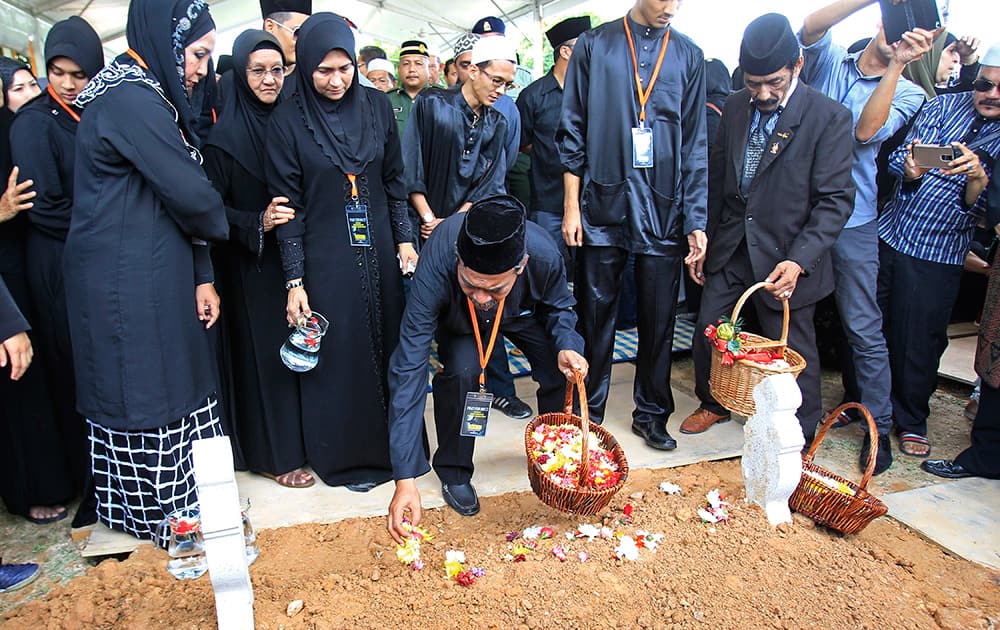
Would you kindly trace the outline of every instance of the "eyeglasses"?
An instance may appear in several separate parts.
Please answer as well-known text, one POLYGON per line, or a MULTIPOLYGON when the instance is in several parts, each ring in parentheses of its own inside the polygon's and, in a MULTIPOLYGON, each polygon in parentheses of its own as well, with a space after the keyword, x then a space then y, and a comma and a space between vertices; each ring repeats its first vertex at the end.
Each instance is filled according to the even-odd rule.
POLYGON ((505 92, 513 88, 515 84, 513 81, 505 81, 500 77, 491 74, 485 70, 480 71, 491 80, 494 88, 497 89, 504 89, 505 92))
POLYGON ((998 87, 998 84, 984 78, 977 78, 972 84, 973 89, 978 92, 987 93, 998 87))
POLYGON ((259 67, 247 68, 246 70, 247 74, 257 80, 262 80, 265 75, 268 75, 276 81, 284 77, 286 72, 284 66, 276 66, 269 69, 259 67))
POLYGON ((272 21, 280 27, 291 33, 293 39, 297 39, 298 34, 301 26, 297 26, 294 28, 289 27, 275 20, 272 21))

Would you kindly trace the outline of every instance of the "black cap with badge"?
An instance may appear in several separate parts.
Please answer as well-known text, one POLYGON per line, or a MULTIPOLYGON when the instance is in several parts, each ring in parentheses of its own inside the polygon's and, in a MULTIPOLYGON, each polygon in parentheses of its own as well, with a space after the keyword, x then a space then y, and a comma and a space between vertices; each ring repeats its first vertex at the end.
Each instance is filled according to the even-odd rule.
POLYGON ((525 207, 515 198, 508 195, 496 195, 474 203, 466 213, 456 244, 459 257, 466 267, 481 274, 492 275, 504 273, 520 265, 526 252, 525 225, 525 207))
POLYGON ((490 35, 497 34, 501 35, 505 34, 505 24, 500 18, 493 16, 488 16, 477 21, 473 27, 472 32, 479 35, 490 35))
POLYGON ((797 61, 801 54, 798 41, 787 18, 783 14, 769 13, 756 18, 746 28, 740 50, 739 64, 745 75, 768 76, 797 61))
POLYGON ((424 42, 417 40, 409 40, 402 43, 399 53, 399 57, 406 55, 421 55, 429 58, 429 53, 426 45, 424 42))

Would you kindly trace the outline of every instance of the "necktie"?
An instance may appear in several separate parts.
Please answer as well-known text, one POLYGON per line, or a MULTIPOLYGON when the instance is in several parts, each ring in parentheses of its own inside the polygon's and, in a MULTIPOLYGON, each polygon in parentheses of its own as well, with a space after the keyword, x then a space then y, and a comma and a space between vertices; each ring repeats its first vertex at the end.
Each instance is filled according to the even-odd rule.
POLYGON ((750 185, 755 175, 761 159, 768 136, 766 129, 768 123, 773 115, 773 113, 761 113, 759 123, 753 131, 750 136, 745 156, 743 176, 741 180, 741 192, 745 197, 749 190, 750 185))

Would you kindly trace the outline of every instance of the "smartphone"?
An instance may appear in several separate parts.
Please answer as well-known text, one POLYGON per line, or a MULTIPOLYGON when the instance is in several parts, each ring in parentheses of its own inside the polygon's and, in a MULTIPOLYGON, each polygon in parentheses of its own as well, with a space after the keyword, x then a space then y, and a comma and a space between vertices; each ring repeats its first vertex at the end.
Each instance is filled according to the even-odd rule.
POLYGON ((962 155, 961 151, 956 147, 949 145, 918 144, 913 146, 913 155, 915 163, 922 168, 948 168, 950 162, 956 159, 962 155))
POLYGON ((942 24, 936 0, 905 0, 898 4, 894 4, 892 0, 880 0, 883 27, 887 43, 892 44, 901 40, 903 33, 919 28, 931 31, 940 28, 942 24))

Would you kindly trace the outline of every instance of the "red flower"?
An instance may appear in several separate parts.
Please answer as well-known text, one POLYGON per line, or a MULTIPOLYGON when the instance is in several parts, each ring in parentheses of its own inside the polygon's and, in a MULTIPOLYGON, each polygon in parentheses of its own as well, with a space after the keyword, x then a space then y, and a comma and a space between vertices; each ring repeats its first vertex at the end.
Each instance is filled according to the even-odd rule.
POLYGON ((720 364, 723 366, 730 366, 734 365, 734 359, 732 355, 728 353, 724 353, 721 358, 720 364))
POLYGON ((519 554, 514 557, 513 562, 525 562, 526 560, 526 555, 522 553, 523 554, 519 554))
POLYGON ((704 332, 705 336, 713 340, 716 338, 716 326, 712 325, 708 325, 704 332))
POLYGON ((550 527, 542 527, 539 535, 540 539, 551 539, 554 535, 554 530, 550 527))
POLYGON ((467 587, 472 585, 476 582, 476 578, 471 571, 466 570, 458 573, 455 578, 455 580, 459 585, 467 587))
POLYGON ((631 504, 630 503, 625 505, 623 511, 625 516, 627 517, 631 517, 633 512, 633 508, 631 504))

